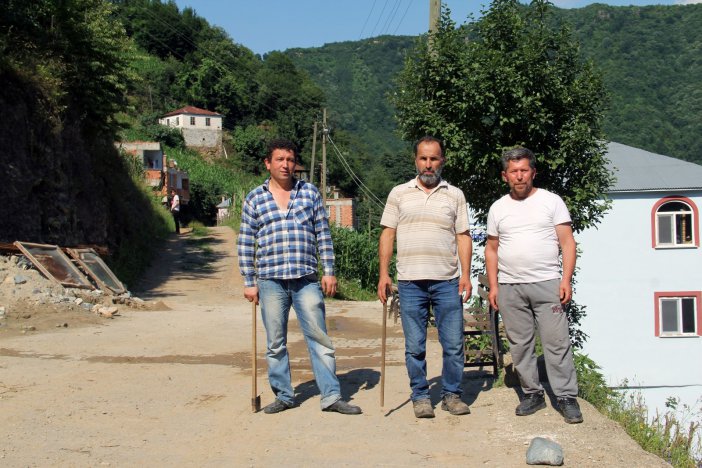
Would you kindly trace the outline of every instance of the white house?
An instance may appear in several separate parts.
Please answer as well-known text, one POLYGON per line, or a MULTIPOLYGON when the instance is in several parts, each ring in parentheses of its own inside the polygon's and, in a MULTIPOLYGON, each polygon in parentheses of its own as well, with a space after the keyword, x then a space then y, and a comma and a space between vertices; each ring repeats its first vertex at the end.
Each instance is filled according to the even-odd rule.
POLYGON ((223 115, 214 112, 192 106, 185 106, 185 107, 169 112, 159 119, 159 124, 180 129, 184 138, 186 146, 198 148, 221 148, 222 144, 222 133, 223 115))
POLYGON ((596 228, 589 229, 575 236, 583 255, 579 258, 575 301, 588 307, 581 327, 589 336, 583 351, 599 364, 609 384, 616 387, 624 382, 640 391, 652 416, 657 409, 663 415, 667 397, 674 397, 694 408, 699 408, 702 388, 702 252, 700 248, 699 209, 702 204, 702 166, 616 143, 609 143, 607 156, 617 179, 608 194, 613 205, 596 228))

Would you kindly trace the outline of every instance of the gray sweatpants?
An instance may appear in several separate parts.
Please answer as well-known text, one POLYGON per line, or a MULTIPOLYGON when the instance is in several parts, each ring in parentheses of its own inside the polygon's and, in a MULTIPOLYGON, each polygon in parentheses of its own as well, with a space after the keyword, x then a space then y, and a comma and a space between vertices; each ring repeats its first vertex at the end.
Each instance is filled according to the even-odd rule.
POLYGON ((557 397, 577 397, 578 391, 577 381, 568 331, 568 321, 559 297, 559 288, 560 280, 555 279, 536 283, 499 284, 497 302, 510 346, 510 350, 515 368, 520 378, 522 389, 526 394, 544 391, 539 380, 535 347, 535 327, 538 327, 545 358, 546 368, 551 388, 557 397))

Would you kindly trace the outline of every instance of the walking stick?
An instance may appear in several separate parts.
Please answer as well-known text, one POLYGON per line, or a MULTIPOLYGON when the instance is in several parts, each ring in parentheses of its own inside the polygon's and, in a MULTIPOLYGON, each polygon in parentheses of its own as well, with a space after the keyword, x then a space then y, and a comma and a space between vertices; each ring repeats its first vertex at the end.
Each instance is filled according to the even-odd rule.
POLYGON ((252 360, 252 391, 251 406, 254 413, 260 410, 261 406, 260 397, 257 391, 257 322, 256 303, 255 299, 252 303, 252 354, 251 352, 252 360))
POLYGON ((381 374, 380 403, 381 409, 384 405, 384 393, 385 381, 386 341, 386 333, 387 311, 387 302, 383 302, 383 318, 382 333, 381 356, 381 374))

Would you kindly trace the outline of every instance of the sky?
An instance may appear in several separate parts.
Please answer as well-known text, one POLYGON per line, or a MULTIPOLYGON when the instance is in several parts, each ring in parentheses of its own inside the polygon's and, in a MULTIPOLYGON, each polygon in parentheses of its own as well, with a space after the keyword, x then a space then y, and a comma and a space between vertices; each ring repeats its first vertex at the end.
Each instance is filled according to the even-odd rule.
MULTIPOLYGON (((326 43, 357 40, 386 34, 415 36, 428 31, 430 0, 179 0, 175 0, 180 9, 189 7, 211 24, 223 28, 234 41, 261 55, 271 51, 295 48, 321 47, 326 43)), ((471 14, 477 19, 488 0, 443 0, 442 4, 450 9, 452 18, 458 25, 466 22, 471 14)), ((702 3, 702 0, 599 0, 610 5, 638 5, 702 3)), ((563 8, 579 8, 595 2, 587 0, 553 0, 554 5, 563 8)))

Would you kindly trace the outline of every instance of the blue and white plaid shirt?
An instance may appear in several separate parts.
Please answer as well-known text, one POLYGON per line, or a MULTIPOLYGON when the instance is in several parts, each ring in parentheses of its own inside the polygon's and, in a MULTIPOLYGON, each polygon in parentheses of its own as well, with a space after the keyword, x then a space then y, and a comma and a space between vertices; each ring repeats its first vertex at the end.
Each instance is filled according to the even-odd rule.
POLYGON ((249 193, 244 201, 238 241, 238 252, 240 272, 244 278, 245 287, 256 286, 256 279, 294 279, 317 273, 317 249, 326 276, 334 276, 334 256, 331 236, 321 195, 315 185, 299 180, 295 180, 286 212, 279 209, 269 189, 270 178, 249 193))

